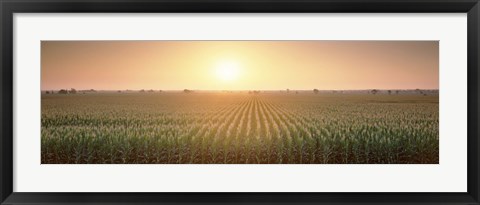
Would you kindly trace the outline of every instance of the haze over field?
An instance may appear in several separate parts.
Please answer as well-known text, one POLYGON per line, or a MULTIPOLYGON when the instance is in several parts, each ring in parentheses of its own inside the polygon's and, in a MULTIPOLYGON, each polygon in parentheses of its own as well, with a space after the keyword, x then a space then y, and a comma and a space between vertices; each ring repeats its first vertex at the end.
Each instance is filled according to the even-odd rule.
POLYGON ((294 90, 311 90, 315 88, 322 90, 402 89, 439 89, 439 68, 438 41, 41 41, 42 90, 76 89, 117 90, 129 89, 134 90, 148 89, 163 90, 181 90, 185 89, 206 90, 282 90, 288 88, 294 90))

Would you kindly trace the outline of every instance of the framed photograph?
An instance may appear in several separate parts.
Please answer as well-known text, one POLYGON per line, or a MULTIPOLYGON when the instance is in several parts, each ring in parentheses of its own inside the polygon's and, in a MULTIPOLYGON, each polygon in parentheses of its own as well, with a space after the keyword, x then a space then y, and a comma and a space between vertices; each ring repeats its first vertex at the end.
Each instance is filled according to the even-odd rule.
POLYGON ((241 204, 353 204, 357 203, 414 204, 479 204, 479 61, 479 0, 384 1, 356 0, 269 1, 151 0, 142 1, 122 0, 65 1, 60 0, 16 1, 2 0, 1 5, 1 111, 0 194, 1 204, 241 204))

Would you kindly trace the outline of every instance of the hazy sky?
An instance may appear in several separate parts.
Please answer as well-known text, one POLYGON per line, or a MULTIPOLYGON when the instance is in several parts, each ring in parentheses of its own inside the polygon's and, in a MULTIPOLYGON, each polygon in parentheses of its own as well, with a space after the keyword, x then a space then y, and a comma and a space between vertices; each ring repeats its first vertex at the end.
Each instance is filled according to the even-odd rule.
POLYGON ((215 90, 254 90, 302 89, 309 90, 316 88, 322 90, 341 89, 439 89, 439 45, 437 41, 42 41, 41 46, 41 90, 76 89, 117 90, 122 89, 154 89, 169 90, 192 89, 215 90))

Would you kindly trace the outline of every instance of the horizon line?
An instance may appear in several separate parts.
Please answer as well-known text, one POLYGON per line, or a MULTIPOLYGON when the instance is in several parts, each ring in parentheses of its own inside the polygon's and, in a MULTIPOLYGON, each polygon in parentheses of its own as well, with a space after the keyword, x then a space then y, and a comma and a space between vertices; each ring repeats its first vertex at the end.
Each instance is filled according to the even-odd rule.
MULTIPOLYGON (((73 88, 74 89, 78 91, 92 91, 90 90, 99 91, 142 91, 140 90, 149 91, 182 91, 186 90, 197 91, 287 91, 287 89, 188 89, 189 88, 181 89, 95 89, 91 88, 87 89, 77 89, 73 88)), ((312 89, 288 89, 290 91, 311 91, 316 89, 320 91, 354 91, 377 90, 387 90, 385 91, 392 90, 439 90, 439 88, 409 88, 401 89, 403 88, 387 89, 370 88, 364 89, 319 89, 316 88, 312 89)), ((72 88, 68 89, 61 88, 63 89, 43 89, 40 91, 48 91, 55 90, 53 91, 66 90, 71 90, 72 88)))

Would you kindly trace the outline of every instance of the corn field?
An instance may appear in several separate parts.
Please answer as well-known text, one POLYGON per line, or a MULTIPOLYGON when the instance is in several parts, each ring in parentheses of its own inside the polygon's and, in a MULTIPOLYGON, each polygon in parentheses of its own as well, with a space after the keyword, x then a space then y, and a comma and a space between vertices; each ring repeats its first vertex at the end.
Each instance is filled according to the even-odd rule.
POLYGON ((43 164, 95 164, 99 163, 116 164, 407 164, 439 164, 439 114, 438 95, 399 95, 284 93, 275 92, 255 94, 241 93, 202 92, 188 93, 164 92, 162 93, 101 93, 62 95, 58 94, 42 95, 41 138, 41 160, 43 164))

